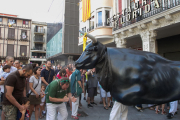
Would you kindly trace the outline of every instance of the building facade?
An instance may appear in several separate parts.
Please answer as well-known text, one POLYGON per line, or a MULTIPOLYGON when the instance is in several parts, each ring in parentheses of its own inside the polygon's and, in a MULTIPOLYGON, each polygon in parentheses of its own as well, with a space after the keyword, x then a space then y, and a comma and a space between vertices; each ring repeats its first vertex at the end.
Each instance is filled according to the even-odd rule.
POLYGON ((47 23, 41 22, 32 21, 31 34, 32 38, 31 36, 31 48, 30 53, 31 51, 29 62, 34 63, 38 63, 39 65, 46 61, 46 51, 47 35, 47 23))
POLYGON ((114 35, 114 40, 116 44, 117 47, 124 48, 128 48, 152 52, 159 54, 164 57, 173 60, 180 60, 180 46, 179 48, 180 43, 179 39, 180 35, 180 0, 126 0, 128 1, 120 0, 114 0, 113 17, 109 18, 108 21, 113 24, 113 30, 112 34, 114 35))
MULTIPOLYGON (((112 25, 112 24, 107 22, 107 19, 111 16, 113 15, 113 0, 84 0, 79 2, 79 24, 80 30, 81 30, 90 34, 94 36, 97 40, 105 45, 110 47, 111 46, 115 47, 112 31, 113 26, 112 25), (83 17, 87 15, 85 14, 90 14, 90 16, 85 20, 83 20, 83 17), (89 13, 84 13, 85 10, 86 12, 88 8, 88 12, 91 12, 89 13)), ((80 46, 83 45, 83 37, 80 33, 79 38, 79 44, 80 46)), ((91 41, 89 40, 91 39, 87 39, 87 42, 91 41)))
POLYGON ((4 14, 0 13, 0 58, 1 62, 4 62, 6 56, 12 56, 16 59, 14 60, 19 60, 25 64, 27 64, 30 56, 30 50, 31 32, 31 19, 26 19, 20 18, 19 19, 17 15, 4 14))
POLYGON ((64 65, 68 63, 71 63, 79 57, 82 52, 82 47, 80 47, 78 46, 79 28, 79 8, 78 4, 79 0, 61 0, 61 3, 59 9, 58 7, 59 11, 58 20, 54 23, 48 23, 47 26, 47 32, 48 30, 47 37, 47 53, 46 51, 47 60, 51 60, 55 65, 59 64, 64 65))

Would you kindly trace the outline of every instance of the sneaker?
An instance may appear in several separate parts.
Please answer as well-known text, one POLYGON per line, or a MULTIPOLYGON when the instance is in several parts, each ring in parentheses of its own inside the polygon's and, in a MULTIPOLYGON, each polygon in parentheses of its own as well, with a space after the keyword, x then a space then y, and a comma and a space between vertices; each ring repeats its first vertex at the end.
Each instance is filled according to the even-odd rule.
POLYGON ((175 116, 171 113, 168 113, 167 118, 170 119, 174 117, 175 116))
POLYGON ((94 102, 91 102, 91 104, 98 105, 94 102))
POLYGON ((71 115, 72 118, 78 120, 80 119, 76 116, 73 116, 71 115))
POLYGON ((87 105, 88 109, 90 106, 90 108, 94 107, 90 104, 87 105))

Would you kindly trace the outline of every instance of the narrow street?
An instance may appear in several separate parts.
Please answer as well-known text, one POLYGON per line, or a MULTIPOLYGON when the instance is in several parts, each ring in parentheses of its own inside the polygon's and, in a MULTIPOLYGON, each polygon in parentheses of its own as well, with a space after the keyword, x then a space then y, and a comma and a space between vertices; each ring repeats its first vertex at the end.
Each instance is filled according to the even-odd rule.
MULTIPOLYGON (((79 109, 80 114, 81 113, 84 112, 89 116, 84 117, 80 117, 79 120, 107 120, 109 119, 109 115, 111 111, 111 109, 107 110, 104 109, 102 104, 97 104, 99 105, 92 107, 94 108, 87 108, 87 104, 85 100, 80 100, 82 101, 82 105, 83 105, 82 109, 79 109)), ((142 112, 138 112, 134 107, 130 106, 129 105, 128 120, 170 120, 168 119, 167 119, 166 115, 158 114, 154 113, 156 112, 148 109, 146 109, 142 112)), ((179 120, 180 118, 180 114, 178 111, 178 114, 174 116, 175 117, 171 119, 173 120, 179 120)), ((67 106, 69 115, 68 120, 74 120, 71 117, 70 107, 68 107, 67 106)), ((95 97, 95 102, 98 103, 100 102, 99 93, 97 97, 95 97)), ((34 112, 31 120, 35 120, 34 112)), ((145 107, 148 105, 143 105, 143 107, 145 107)), ((42 120, 46 120, 44 117, 42 120)), ((177 107, 180 109, 180 106, 177 107)), ((168 112, 167 109, 166 112, 168 112)), ((0 119, 1 120, 1 117, 0 119)))

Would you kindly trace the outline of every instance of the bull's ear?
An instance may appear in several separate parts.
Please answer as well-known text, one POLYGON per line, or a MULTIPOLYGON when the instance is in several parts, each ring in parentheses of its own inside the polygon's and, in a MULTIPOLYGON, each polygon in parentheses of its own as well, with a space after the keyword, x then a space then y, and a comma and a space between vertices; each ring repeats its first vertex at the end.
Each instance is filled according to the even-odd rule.
POLYGON ((98 51, 98 50, 97 46, 94 46, 94 51, 98 51))

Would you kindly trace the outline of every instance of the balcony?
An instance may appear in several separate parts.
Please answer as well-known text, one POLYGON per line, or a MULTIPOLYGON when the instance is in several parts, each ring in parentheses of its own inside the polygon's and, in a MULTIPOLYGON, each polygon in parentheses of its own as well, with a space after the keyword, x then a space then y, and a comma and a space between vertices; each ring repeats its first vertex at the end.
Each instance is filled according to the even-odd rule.
POLYGON ((28 36, 24 36, 20 35, 20 41, 28 41, 28 36))
MULTIPOLYGON (((149 23, 148 19, 149 18, 153 16, 155 16, 157 20, 158 17, 158 19, 163 17, 164 16, 160 16, 166 11, 176 7, 180 5, 180 1, 178 0, 164 0, 164 6, 161 2, 160 5, 161 6, 163 7, 160 7, 150 11, 151 12, 145 13, 144 10, 141 16, 137 16, 135 19, 129 20, 131 21, 126 20, 127 16, 127 14, 123 16, 120 13, 119 17, 116 17, 117 16, 110 18, 110 22, 115 21, 116 21, 117 25, 113 28, 113 31, 120 30, 118 29, 124 28, 128 26, 138 22, 141 21, 142 21, 146 19, 149 23), (121 25, 121 22, 120 21, 122 17, 124 17, 123 21, 124 21, 121 25), (118 18, 118 20, 116 19, 118 18)), ((152 21, 150 18, 149 20, 152 21)), ((133 9, 132 10, 133 12, 133 9)))
POLYGON ((97 23, 96 26, 96 27, 100 27, 104 25, 103 24, 102 22, 101 23, 97 23))
POLYGON ((34 28, 34 33, 37 34, 45 34, 45 29, 43 28, 40 29, 34 28))
POLYGON ((45 51, 47 50, 43 47, 32 47, 34 48, 30 50, 32 50, 45 51))
POLYGON ((45 43, 45 37, 41 38, 34 37, 34 43, 45 43))

